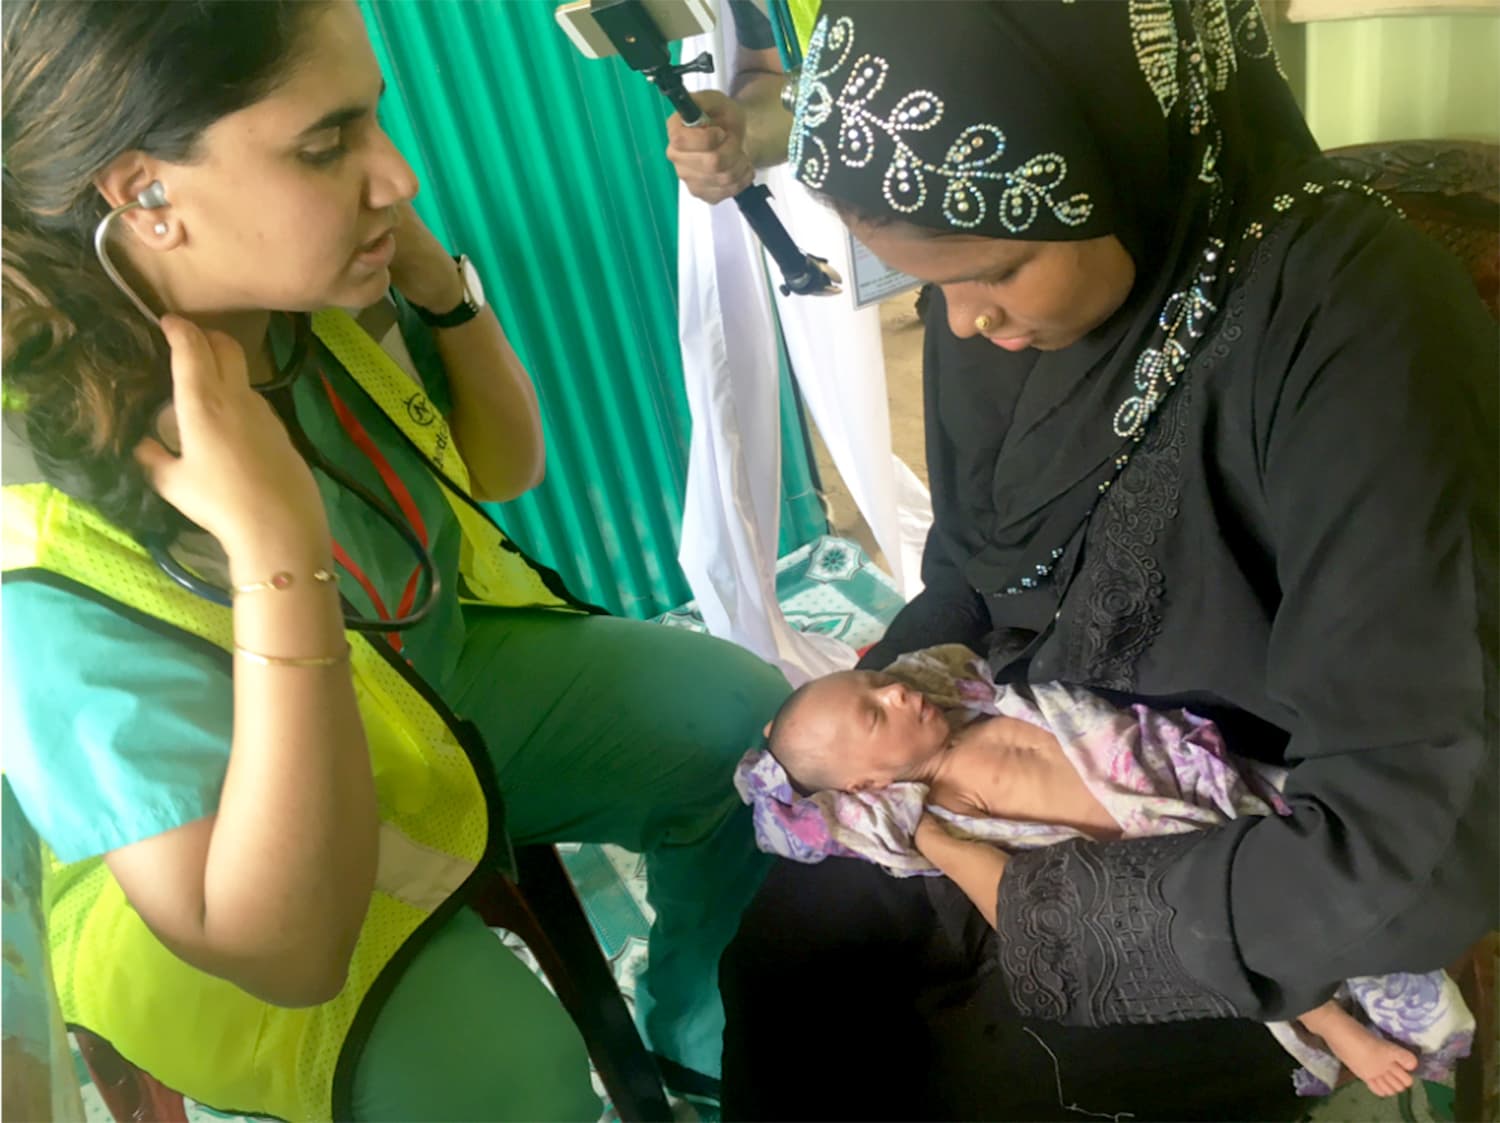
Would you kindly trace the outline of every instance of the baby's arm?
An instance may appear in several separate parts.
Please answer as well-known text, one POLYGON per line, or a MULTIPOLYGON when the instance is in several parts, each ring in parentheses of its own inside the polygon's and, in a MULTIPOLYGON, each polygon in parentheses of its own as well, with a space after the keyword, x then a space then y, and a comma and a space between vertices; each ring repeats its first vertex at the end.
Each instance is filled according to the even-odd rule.
POLYGON ((959 839, 949 834, 935 817, 925 813, 917 826, 913 841, 918 851, 961 888, 993 929, 996 922, 998 888, 1008 860, 1004 852, 990 844, 959 839))

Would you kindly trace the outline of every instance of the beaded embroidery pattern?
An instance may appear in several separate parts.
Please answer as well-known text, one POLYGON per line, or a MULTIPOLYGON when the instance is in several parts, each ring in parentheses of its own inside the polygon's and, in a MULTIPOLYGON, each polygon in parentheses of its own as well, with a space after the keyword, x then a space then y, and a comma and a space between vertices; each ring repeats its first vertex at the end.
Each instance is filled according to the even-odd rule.
POLYGON ((854 23, 848 16, 830 22, 826 16, 819 20, 810 40, 801 73, 788 157, 799 179, 815 191, 823 187, 833 158, 824 140, 811 133, 838 113, 837 159, 848 169, 869 167, 885 140, 893 147, 882 180, 882 195, 894 212, 911 215, 927 202, 932 179, 943 183, 942 215, 955 228, 970 229, 982 224, 992 204, 1003 227, 1017 235, 1031 228, 1044 205, 1061 222, 1072 227, 1086 222, 1094 208, 1087 192, 1058 197, 1069 168, 1062 154, 1041 152, 1008 171, 997 166, 1006 149, 1006 135, 996 124, 978 123, 965 127, 950 144, 941 164, 922 159, 906 142, 905 135, 934 129, 943 121, 946 105, 932 90, 919 89, 906 93, 885 116, 870 105, 886 84, 890 68, 886 59, 866 53, 854 58, 854 23), (993 201, 985 194, 999 190, 993 201))
MULTIPOLYGON (((921 159, 904 141, 903 134, 928 131, 942 123, 945 104, 931 89, 911 90, 884 118, 869 105, 889 80, 889 62, 871 54, 854 55, 855 27, 849 16, 831 22, 825 15, 816 24, 802 67, 788 156, 798 178, 815 191, 824 186, 834 155, 814 132, 839 113, 836 157, 848 169, 869 167, 883 138, 894 147, 884 173, 881 193, 894 212, 911 215, 927 202, 930 177, 944 182, 942 215, 956 229, 977 227, 989 212, 984 188, 1001 187, 995 203, 1002 226, 1017 235, 1029 229, 1044 204, 1063 223, 1080 226, 1092 214, 1093 204, 1086 192, 1054 198, 1067 174, 1067 162, 1060 153, 1042 153, 1009 172, 993 167, 1004 153, 1005 135, 995 124, 979 123, 962 129, 939 165, 921 159)), ((1197 179, 1208 187, 1209 221, 1221 211, 1224 185, 1217 166, 1223 139, 1211 110, 1210 93, 1224 91, 1243 58, 1271 61, 1282 70, 1255 0, 1188 0, 1189 32, 1181 34, 1173 0, 1128 0, 1131 37, 1138 64, 1165 117, 1182 105, 1189 129, 1202 148, 1197 179)), ((1082 523, 1086 525, 1143 440, 1150 423, 1186 371, 1194 349, 1218 308, 1213 299, 1229 254, 1222 239, 1209 238, 1189 282, 1165 299, 1153 336, 1136 358, 1131 393, 1119 404, 1111 420, 1113 432, 1125 442, 1082 523)), ((1037 588, 1049 580, 1066 551, 1058 546, 1001 594, 1015 595, 1037 588)), ((1307 196, 1338 188, 1368 194, 1389 207, 1391 201, 1364 185, 1342 180, 1302 185, 1307 196)), ((1264 224, 1256 220, 1241 232, 1235 250, 1264 236, 1264 224)), ((1293 206, 1290 194, 1273 201, 1278 214, 1293 206)), ((1223 273, 1232 275, 1237 267, 1230 261, 1223 273)))
MULTIPOLYGON (((1203 58, 1194 61, 1198 79, 1216 92, 1225 89, 1241 55, 1254 59, 1276 58, 1273 46, 1255 0, 1198 0, 1190 6, 1196 41, 1203 58)), ((1162 108, 1163 117, 1169 115, 1180 94, 1177 57, 1181 46, 1170 0, 1130 0, 1129 17, 1133 45, 1144 76, 1162 108)))
MULTIPOLYGON (((1217 164, 1223 141, 1210 107, 1210 93, 1224 90, 1238 66, 1238 55, 1259 60, 1276 57, 1255 0, 1193 0, 1187 5, 1192 34, 1180 35, 1172 0, 1130 0, 1129 15, 1133 45, 1142 74, 1166 117, 1184 100, 1190 134, 1201 139, 1203 151, 1198 179, 1208 187, 1210 219, 1219 212, 1224 188, 1217 164)), ((1087 526, 1096 508, 1129 464, 1159 408, 1185 374, 1194 349, 1218 308, 1211 296, 1219 285, 1227 248, 1221 239, 1208 239, 1190 282, 1167 298, 1158 317, 1155 335, 1137 356, 1131 393, 1117 408, 1111 421, 1114 434, 1127 442, 1113 460, 1109 476, 1097 485, 1097 495, 1082 523, 1087 526)), ((1004 587, 1002 595, 1013 596, 1039 587, 1050 578, 1066 551, 1058 546, 1013 584, 1004 587)), ((1263 224, 1254 221, 1240 236, 1240 246, 1263 235, 1263 224)), ((1389 200, 1348 180, 1332 185, 1367 192, 1389 205, 1389 200)), ((1287 195, 1275 199, 1276 212, 1286 211, 1293 201, 1287 195)), ((1323 186, 1312 182, 1303 186, 1307 194, 1317 194, 1323 186)), ((1236 266, 1231 262, 1223 272, 1233 274, 1236 266)))
MULTIPOLYGON (((1216 165, 1223 141, 1212 115, 1209 94, 1224 89, 1236 66, 1235 35, 1228 0, 1197 0, 1189 5, 1193 32, 1187 39, 1180 35, 1171 0, 1131 0, 1129 12, 1133 44, 1142 73, 1166 116, 1170 115, 1185 92, 1187 121, 1192 136, 1203 137, 1203 153, 1198 179, 1210 188, 1210 218, 1218 212, 1224 186, 1216 165)), ((1151 417, 1185 370, 1194 344, 1202 335, 1209 317, 1218 309, 1209 296, 1216 284, 1224 243, 1215 237, 1206 244, 1192 280, 1167 298, 1158 317, 1156 337, 1139 353, 1134 370, 1133 393, 1120 404, 1112 419, 1114 434, 1138 444, 1151 417)), ((1248 38, 1251 26, 1262 30, 1254 0, 1248 0, 1249 11, 1240 18, 1241 35, 1248 38)), ((1129 462, 1128 450, 1116 458, 1116 475, 1129 462)), ((1100 485, 1100 492, 1107 490, 1113 477, 1100 485)))
MULTIPOLYGON (((1171 0, 1130 0, 1129 15, 1133 46, 1142 72, 1165 116, 1171 115, 1185 89, 1189 130, 1194 137, 1206 135, 1198 179, 1210 187, 1210 219, 1219 212, 1224 185, 1216 167, 1223 139, 1212 117, 1209 93, 1223 91, 1237 68, 1240 53, 1255 60, 1276 57, 1255 0, 1194 0, 1188 6, 1193 35, 1181 37, 1171 0)), ((1139 442, 1143 429, 1164 397, 1186 369, 1192 345, 1201 337, 1208 317, 1217 310, 1208 295, 1215 285, 1224 242, 1212 238, 1203 252, 1199 270, 1189 285, 1168 297, 1158 318, 1159 337, 1141 351, 1134 368, 1134 393, 1119 405, 1112 420, 1115 435, 1139 442)), ((1121 469, 1128 460, 1128 453, 1116 463, 1121 469)))

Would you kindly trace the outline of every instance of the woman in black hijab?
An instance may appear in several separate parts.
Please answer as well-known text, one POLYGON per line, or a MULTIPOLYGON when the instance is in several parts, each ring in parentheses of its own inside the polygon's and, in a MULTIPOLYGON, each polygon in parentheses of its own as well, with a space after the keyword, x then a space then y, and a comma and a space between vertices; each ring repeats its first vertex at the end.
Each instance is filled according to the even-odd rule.
POLYGON ((1289 765, 1291 814, 1177 836, 1104 844, 1078 841, 1011 857, 998 881, 995 932, 945 879, 895 881, 854 861, 776 867, 726 957, 725 1114, 732 1118, 1295 1118, 1286 1060, 1257 1025, 1317 1006, 1344 977, 1442 967, 1496 921, 1496 333, 1461 268, 1378 196, 1344 181, 1322 160, 1285 84, 1252 0, 827 3, 804 61, 790 155, 797 172, 885 262, 937 285, 927 313, 926 423, 935 519, 924 559, 924 589, 864 660, 870 667, 931 643, 961 642, 988 654, 1001 680, 1062 680, 1217 718, 1237 753, 1289 765))

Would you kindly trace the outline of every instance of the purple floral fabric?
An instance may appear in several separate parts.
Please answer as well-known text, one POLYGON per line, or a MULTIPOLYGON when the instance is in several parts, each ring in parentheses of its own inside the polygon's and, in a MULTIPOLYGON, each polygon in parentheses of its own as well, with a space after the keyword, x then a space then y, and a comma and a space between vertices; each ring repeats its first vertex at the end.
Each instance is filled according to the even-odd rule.
MULTIPOLYGON (((1285 810, 1279 791, 1285 771, 1238 760, 1228 754, 1215 724, 1185 711, 1154 711, 1141 705, 1122 710, 1087 690, 1054 683, 1023 686, 996 686, 984 661, 964 646, 946 645, 902 656, 887 670, 921 690, 945 712, 954 728, 1000 714, 1050 730, 1093 794, 1120 825, 1125 837, 1143 837, 1205 828, 1239 816, 1285 810)), ((793 790, 780 764, 767 752, 752 749, 739 764, 735 782, 742 799, 752 806, 760 848, 801 862, 817 862, 828 856, 852 856, 874 861, 896 876, 939 873, 911 845, 911 836, 926 804, 926 785, 897 783, 877 792, 849 793, 829 791, 802 797, 793 790)), ((968 817, 934 805, 926 809, 947 822, 953 834, 1020 850, 1080 837, 1074 828, 1019 820, 968 817)))
MULTIPOLYGON (((985 661, 963 646, 947 645, 903 656, 886 670, 911 684, 942 709, 955 729, 987 716, 1006 715, 1050 730, 1093 794, 1119 824, 1124 837, 1146 837, 1206 828, 1246 815, 1285 814, 1289 810, 1281 796, 1286 770, 1230 756, 1214 723, 1183 710, 1157 711, 1137 705, 1121 709, 1084 689, 1060 684, 996 685, 985 661)), ((748 752, 736 769, 735 784, 742 799, 752 807, 757 842, 762 850, 808 864, 832 856, 865 858, 897 876, 941 875, 913 846, 911 839, 925 809, 945 821, 951 834, 1015 850, 1044 846, 1081 836, 1075 829, 1050 824, 964 816, 927 803, 927 785, 908 783, 862 793, 827 791, 801 797, 769 751, 748 752)), ((1420 1057, 1419 1077, 1443 1078, 1469 1049, 1475 1020, 1445 972, 1353 978, 1342 985, 1335 999, 1382 1034, 1411 1048, 1420 1057)), ((1333 1088, 1342 1066, 1332 1054, 1307 1042, 1290 1023, 1270 1023, 1267 1028, 1303 1066, 1292 1078, 1300 1095, 1325 1095, 1333 1088)))
MULTIPOLYGON (((1420 974, 1403 973, 1351 978, 1341 985, 1333 999, 1388 1040, 1407 1046, 1419 1059, 1413 1075, 1419 1079, 1446 1080, 1459 1059, 1469 1056, 1476 1022, 1453 979, 1442 971, 1420 974)), ((1294 1087, 1300 1096, 1323 1096, 1332 1093, 1342 1069, 1338 1059, 1302 1038, 1290 1023, 1269 1023, 1267 1028, 1302 1067, 1293 1074, 1294 1087)))

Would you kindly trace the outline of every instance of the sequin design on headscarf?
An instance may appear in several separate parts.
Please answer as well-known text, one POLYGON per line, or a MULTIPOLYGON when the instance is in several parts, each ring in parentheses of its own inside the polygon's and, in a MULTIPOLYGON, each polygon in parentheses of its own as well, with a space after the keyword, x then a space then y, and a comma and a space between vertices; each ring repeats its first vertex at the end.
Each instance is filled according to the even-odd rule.
MULTIPOLYGON (((1190 133, 1199 139, 1203 150, 1197 179, 1210 187, 1209 213, 1216 214, 1222 201, 1223 182, 1217 165, 1224 141, 1211 109, 1209 93, 1225 91, 1238 66, 1237 44, 1248 57, 1263 58, 1273 53, 1255 0, 1191 0, 1187 7, 1191 22, 1191 36, 1180 36, 1171 0, 1130 0, 1129 15, 1133 46, 1144 77, 1166 117, 1171 114, 1185 92, 1185 110, 1190 133)), ((1187 287, 1170 294, 1157 320, 1158 337, 1140 352, 1134 371, 1133 392, 1120 404, 1112 420, 1115 435, 1139 442, 1155 410, 1185 372, 1194 346, 1203 334, 1209 315, 1218 310, 1207 294, 1215 287, 1223 243, 1213 238, 1203 255, 1200 271, 1187 287)), ((1128 461, 1128 452, 1116 467, 1128 461)))
POLYGON ((1179 38, 1171 0, 1129 0, 1129 18, 1133 46, 1142 71, 1165 116, 1169 115, 1179 96, 1178 52, 1187 51, 1190 80, 1196 79, 1206 90, 1223 91, 1237 65, 1237 54, 1256 59, 1274 57, 1273 47, 1255 0, 1196 0, 1189 7, 1195 33, 1192 41, 1186 44, 1179 38))
POLYGON ((847 16, 830 23, 826 16, 819 21, 810 40, 802 71, 788 157, 799 179, 816 191, 823 187, 833 157, 825 141, 813 132, 839 114, 836 158, 849 169, 869 167, 886 140, 892 147, 882 180, 882 194, 893 211, 908 215, 923 208, 934 180, 943 183, 942 215, 954 228, 971 229, 983 223, 991 203, 985 192, 1000 189, 993 201, 1000 223, 1013 234, 1027 231, 1045 205, 1060 222, 1073 227, 1085 223, 1094 209, 1088 193, 1076 193, 1062 199, 1056 196, 1069 170, 1064 156, 1054 152, 1037 154, 1009 171, 996 167, 1006 148, 1006 134, 995 124, 977 123, 962 129, 950 145, 941 164, 922 159, 904 139, 905 134, 929 131, 942 123, 946 105, 931 89, 908 91, 884 116, 870 104, 887 83, 891 66, 881 57, 863 53, 850 62, 854 46, 854 25, 847 16))

